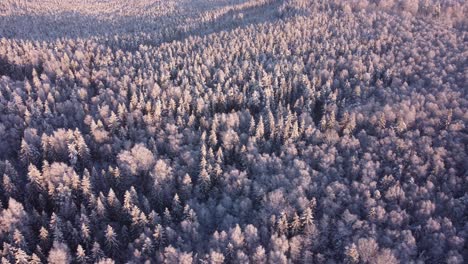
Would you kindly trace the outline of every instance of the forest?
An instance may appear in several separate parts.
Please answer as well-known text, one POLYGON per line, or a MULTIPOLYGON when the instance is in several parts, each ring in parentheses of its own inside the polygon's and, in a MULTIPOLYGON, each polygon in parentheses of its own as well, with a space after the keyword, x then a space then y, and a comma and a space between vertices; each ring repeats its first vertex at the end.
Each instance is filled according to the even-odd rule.
POLYGON ((461 264, 468 262, 468 33, 468 1, 457 0, 0 0, 0 264, 128 263, 235 264, 345 263, 358 264, 436 263, 461 264))

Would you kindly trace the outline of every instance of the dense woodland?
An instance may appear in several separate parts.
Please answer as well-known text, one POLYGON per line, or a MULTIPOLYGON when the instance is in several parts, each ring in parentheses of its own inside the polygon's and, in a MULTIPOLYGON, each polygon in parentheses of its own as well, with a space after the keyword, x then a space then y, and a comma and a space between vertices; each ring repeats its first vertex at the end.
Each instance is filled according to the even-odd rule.
POLYGON ((368 0, 336 1, 319 0, 193 1, 1 0, 0 13, 0 263, 254 263, 442 263, 459 264, 468 262, 468 184, 467 5, 465 1, 368 0))

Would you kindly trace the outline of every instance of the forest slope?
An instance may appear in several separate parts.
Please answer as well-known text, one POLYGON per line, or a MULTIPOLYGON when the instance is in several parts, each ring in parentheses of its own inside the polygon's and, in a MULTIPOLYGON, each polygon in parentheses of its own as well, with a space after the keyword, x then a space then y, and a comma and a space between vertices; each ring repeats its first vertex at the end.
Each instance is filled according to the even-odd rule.
POLYGON ((465 1, 326 1, 288 0, 284 1, 204 0, 189 1, 5 0, 0 3, 0 254, 3 263, 424 263, 463 263, 467 261, 468 152, 467 43, 465 1))

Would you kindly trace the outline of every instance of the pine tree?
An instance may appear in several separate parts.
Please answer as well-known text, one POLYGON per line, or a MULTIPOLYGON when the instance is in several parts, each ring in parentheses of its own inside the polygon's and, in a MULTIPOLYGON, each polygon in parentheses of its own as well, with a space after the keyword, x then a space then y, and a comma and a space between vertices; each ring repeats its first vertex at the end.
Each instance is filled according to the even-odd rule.
POLYGON ((336 120, 335 111, 333 110, 329 113, 327 123, 326 125, 327 129, 334 129, 336 124, 336 120))
POLYGON ((298 121, 296 119, 292 127, 291 134, 290 138, 293 140, 295 140, 299 138, 300 137, 300 133, 298 121))
POLYGON ((288 223, 287 216, 285 212, 282 212, 279 217, 277 225, 278 233, 281 235, 287 235, 288 233, 288 223))
POLYGON ((360 98, 361 96, 361 88, 358 84, 357 86, 355 86, 353 90, 353 94, 355 98, 360 98))
POLYGON ((107 227, 105 231, 105 244, 108 250, 112 252, 118 247, 118 244, 117 235, 113 228, 109 225, 107 225, 107 227))
POLYGON ((36 256, 38 260, 39 258, 39 263, 44 263, 41 261, 46 259, 46 258, 41 247, 42 246, 36 245, 36 247, 34 251, 33 257, 36 256))
POLYGON ((181 204, 180 199, 178 195, 179 194, 175 194, 173 198, 172 205, 172 209, 173 215, 176 219, 180 219, 180 216, 181 218, 183 212, 183 208, 181 204))
POLYGON ((255 120, 253 116, 250 116, 250 120, 249 133, 250 136, 255 136, 256 130, 255 120))
POLYGON ((106 218, 107 216, 107 210, 105 204, 105 202, 103 202, 103 198, 98 196, 95 208, 95 211, 98 217, 99 216, 101 218, 106 218))
POLYGON ((218 142, 217 137, 217 121, 216 116, 213 121, 213 123, 210 131, 209 140, 208 138, 211 147, 214 148, 216 147, 218 142))
POLYGON ((219 148, 218 149, 216 153, 216 159, 221 165, 224 159, 223 151, 221 147, 219 148))
POLYGON ((302 215, 301 219, 302 221, 303 226, 307 227, 313 224, 313 215, 312 210, 309 206, 308 208, 306 208, 302 215))
POLYGON ((76 261, 79 263, 87 263, 87 257, 86 252, 81 245, 79 245, 77 246, 76 255, 76 261))
POLYGON ((207 170, 203 168, 200 172, 199 177, 199 185, 201 192, 207 194, 210 189, 211 185, 211 181, 210 176, 207 171, 207 170))
POLYGON ((74 132, 75 141, 76 143, 76 147, 78 154, 78 155, 85 164, 89 159, 90 157, 90 151, 80 131, 76 129, 74 132))
POLYGON ((407 129, 407 125, 406 124, 402 118, 398 118, 396 126, 396 130, 398 133, 402 133, 407 129))
POLYGON ((41 227, 39 231, 39 237, 41 244, 41 245, 45 246, 48 245, 49 238, 49 234, 48 230, 44 227, 41 227))
POLYGON ((35 165, 31 164, 28 167, 28 174, 27 174, 29 182, 31 182, 35 188, 39 191, 45 190, 45 188, 46 188, 44 179, 41 173, 37 168, 35 165))
POLYGON ((163 215, 163 221, 166 226, 173 224, 173 219, 171 213, 168 208, 165 208, 163 215))
POLYGON ((299 233, 302 227, 301 219, 297 213, 294 213, 293 220, 290 226, 291 226, 291 230, 293 235, 295 235, 299 233))
POLYGON ((23 249, 19 248, 17 248, 15 254, 14 253, 15 263, 18 264, 27 264, 31 263, 31 258, 23 249))
POLYGON ((206 170, 207 166, 206 155, 202 154, 200 161, 200 171, 205 170, 206 170))
POLYGON ((208 149, 207 156, 208 160, 208 164, 210 165, 214 163, 215 159, 214 153, 212 148, 211 147, 208 149))
POLYGON ((36 164, 39 157, 39 152, 36 148, 36 147, 32 145, 27 143, 24 139, 22 139, 20 149, 20 158, 24 165, 27 165, 31 163, 36 164))
POLYGON ((97 262, 103 258, 104 258, 105 255, 101 248, 100 244, 98 242, 94 242, 93 246, 91 250, 91 255, 94 262, 97 262))
POLYGON ((30 260, 29 264, 41 264, 42 262, 38 255, 37 255, 34 253, 33 253, 30 260))
POLYGON ((65 244, 54 240, 53 247, 49 252, 47 262, 51 264, 56 264, 69 263, 71 262, 71 258, 69 252, 68 246, 65 244))
POLYGON ((222 165, 221 167, 222 161, 218 156, 218 158, 213 169, 213 173, 214 177, 212 180, 213 181, 213 185, 216 185, 221 179, 223 172, 222 165))
POLYGON ((263 118, 264 117, 260 116, 257 126, 255 136, 256 139, 263 139, 264 135, 264 127, 263 118))
POLYGON ((445 121, 444 125, 445 129, 448 129, 451 123, 452 123, 453 111, 452 109, 449 109, 447 115, 445 119, 445 121))
POLYGON ((225 260, 224 255, 222 253, 215 251, 212 250, 209 255, 209 263, 212 264, 223 264, 225 260))
POLYGON ((385 129, 386 125, 386 120, 385 115, 386 114, 382 113, 379 115, 378 126, 381 129, 385 129))
POLYGON ((131 210, 134 204, 133 203, 132 197, 129 191, 127 191, 129 190, 125 191, 124 195, 123 208, 126 213, 130 213, 131 210))
POLYGON ((112 111, 108 121, 110 131, 113 132, 114 132, 119 129, 120 123, 118 116, 112 111))
POLYGON ((269 108, 268 113, 268 117, 269 137, 270 139, 274 139, 275 137, 275 132, 276 134, 275 127, 275 119, 273 115, 273 114, 269 108))
POLYGON ((53 235, 54 241, 61 242, 63 241, 63 235, 60 229, 63 225, 61 218, 54 213, 56 212, 53 212, 49 223, 49 230, 51 230, 53 235))
POLYGON ((252 257, 253 263, 263 264, 267 263, 267 259, 265 250, 262 246, 258 246, 255 251, 255 252, 252 257))
POLYGON ((343 132, 345 135, 349 135, 353 133, 356 127, 356 115, 353 113, 349 115, 349 119, 344 128, 343 132))
POLYGON ((181 195, 184 200, 186 200, 191 196, 192 188, 193 187, 191 177, 187 174, 185 174, 182 180, 181 189, 181 195))
POLYGON ((37 72, 35 68, 33 68, 32 73, 32 78, 33 86, 37 89, 35 90, 40 90, 41 86, 41 82, 38 76, 37 72))
POLYGON ((233 260, 235 251, 233 244, 229 242, 225 250, 226 252, 226 259, 227 263, 229 263, 233 260))
POLYGON ((326 115, 323 115, 320 121, 320 129, 321 131, 325 131, 327 127, 327 119, 326 115))
POLYGON ((114 168, 110 166, 109 167, 109 172, 111 176, 112 182, 115 186, 120 187, 122 183, 122 177, 121 172, 119 168, 119 167, 114 168))
POLYGON ((90 177, 89 173, 87 169, 85 169, 83 173, 83 176, 81 182, 81 190, 83 194, 85 197, 89 197, 92 193, 92 186, 90 177))
POLYGON ((142 253, 146 255, 147 256, 151 256, 153 254, 154 250, 154 246, 152 241, 151 238, 147 237, 144 240, 144 242, 142 248, 142 253))
POLYGON ((283 132, 283 140, 286 140, 290 138, 290 133, 293 121, 294 121, 294 116, 288 108, 288 115, 287 115, 285 123, 283 129, 282 134, 283 132))
POLYGON ((25 238, 21 232, 21 231, 16 228, 15 229, 13 233, 13 239, 14 245, 18 247, 18 248, 25 249, 27 247, 25 238))
POLYGON ((112 216, 119 217, 121 208, 121 204, 117 197, 116 196, 112 188, 111 188, 107 196, 107 202, 109 210, 109 212, 112 216))
POLYGON ((166 236, 164 228, 160 225, 158 224, 155 228, 153 235, 154 238, 159 248, 160 247, 164 247, 166 244, 166 236))
POLYGON ((345 249, 345 256, 348 263, 358 263, 359 261, 359 254, 356 246, 353 242, 350 246, 346 246, 345 249))
POLYGON ((75 166, 77 164, 78 158, 78 152, 76 144, 74 142, 70 142, 67 147, 68 151, 68 155, 69 161, 72 166, 75 166))
POLYGON ((65 241, 64 238, 63 232, 62 231, 60 227, 58 226, 57 226, 53 228, 53 232, 54 244, 55 242, 59 242, 61 243, 65 241))
POLYGON ((87 223, 82 223, 80 228, 82 240, 86 242, 89 242, 91 238, 91 235, 89 227, 87 223))

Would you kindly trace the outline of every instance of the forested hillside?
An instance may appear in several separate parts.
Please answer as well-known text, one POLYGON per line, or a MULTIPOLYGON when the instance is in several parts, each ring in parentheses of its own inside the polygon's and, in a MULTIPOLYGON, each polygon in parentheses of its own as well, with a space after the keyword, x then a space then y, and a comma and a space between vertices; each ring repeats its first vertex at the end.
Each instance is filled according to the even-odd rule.
POLYGON ((443 1, 423 0, 168 0, 0 0, 0 255, 2 264, 12 263, 253 263, 443 263, 460 264, 468 262, 468 186, 467 3, 462 0, 443 1))

